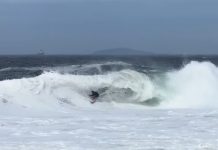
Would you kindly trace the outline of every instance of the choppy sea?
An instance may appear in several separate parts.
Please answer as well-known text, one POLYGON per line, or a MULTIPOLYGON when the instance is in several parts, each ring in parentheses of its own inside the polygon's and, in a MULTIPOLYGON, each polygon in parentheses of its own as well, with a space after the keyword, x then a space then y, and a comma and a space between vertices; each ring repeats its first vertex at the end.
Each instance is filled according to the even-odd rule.
POLYGON ((88 56, 0 56, 0 150, 26 149, 30 150, 41 149, 62 149, 77 150, 104 149, 163 150, 212 149, 216 150, 218 146, 218 91, 218 56, 188 56, 184 55, 180 56, 88 56), (89 95, 92 90, 97 91, 100 95, 95 104, 91 104, 89 95))

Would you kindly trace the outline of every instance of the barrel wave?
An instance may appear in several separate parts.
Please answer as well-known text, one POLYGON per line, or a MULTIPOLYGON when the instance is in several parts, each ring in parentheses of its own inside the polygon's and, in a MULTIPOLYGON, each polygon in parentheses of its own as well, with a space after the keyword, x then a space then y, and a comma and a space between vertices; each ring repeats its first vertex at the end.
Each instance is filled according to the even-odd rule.
POLYGON ((44 109, 53 110, 64 110, 74 109, 78 107, 87 107, 91 108, 95 107, 118 106, 132 105, 147 108, 195 108, 218 107, 218 91, 218 69, 212 62, 204 62, 192 61, 181 68, 169 70, 161 73, 147 74, 145 70, 138 70, 131 67, 131 64, 119 63, 117 64, 121 67, 117 67, 116 63, 109 63, 110 66, 115 64, 116 68, 105 71, 103 70, 99 71, 99 65, 86 65, 82 67, 65 67, 64 71, 57 68, 49 70, 48 68, 44 69, 44 73, 38 76, 26 78, 6 80, 0 81, 0 95, 1 107, 13 108, 32 109, 40 110, 44 109), (100 96, 97 103, 94 104, 90 104, 89 94, 92 89, 100 92, 100 96), (90 68, 97 68, 98 72, 87 73, 85 69, 90 68), (76 71, 77 73, 71 74, 76 71))

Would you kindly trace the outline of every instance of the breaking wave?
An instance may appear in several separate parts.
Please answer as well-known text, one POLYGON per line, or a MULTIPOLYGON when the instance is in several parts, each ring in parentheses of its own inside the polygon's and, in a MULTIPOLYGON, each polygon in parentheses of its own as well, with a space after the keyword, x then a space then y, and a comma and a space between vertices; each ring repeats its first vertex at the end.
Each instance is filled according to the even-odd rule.
POLYGON ((64 109, 68 108, 71 109, 77 107, 89 107, 98 106, 102 104, 107 105, 119 104, 120 105, 130 104, 142 105, 146 107, 165 108, 191 108, 218 107, 218 70, 216 66, 209 62, 202 62, 192 61, 180 69, 170 71, 160 74, 155 74, 152 76, 145 74, 147 73, 139 72, 130 68, 122 68, 104 73, 105 74, 86 74, 82 75, 71 74, 68 72, 61 73, 54 70, 49 72, 45 72, 40 75, 35 77, 9 80, 0 81, 0 97, 1 105, 13 106, 15 105, 22 108, 39 109, 64 109), (100 96, 96 105, 90 104, 89 94, 91 90, 95 90, 99 92, 100 96))

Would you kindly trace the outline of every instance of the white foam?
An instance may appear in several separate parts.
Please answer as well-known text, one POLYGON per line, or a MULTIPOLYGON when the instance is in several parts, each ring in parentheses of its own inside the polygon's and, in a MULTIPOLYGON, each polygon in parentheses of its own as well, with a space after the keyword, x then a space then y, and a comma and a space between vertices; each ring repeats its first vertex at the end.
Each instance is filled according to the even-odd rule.
POLYGON ((194 61, 181 68, 181 69, 168 72, 165 77, 159 76, 159 80, 163 80, 161 84, 151 79, 144 74, 131 70, 124 70, 101 75, 80 75, 60 74, 56 72, 47 72, 37 77, 0 81, 0 107, 16 105, 16 106, 28 109, 64 111, 77 108, 78 107, 98 108, 103 109, 108 107, 109 105, 122 108, 125 107, 125 103, 142 104, 142 102, 156 98, 161 101, 159 107, 164 108, 197 108, 218 107, 218 70, 216 66, 209 62, 198 62, 194 61), (91 90, 101 90, 106 89, 98 100, 104 103, 97 103, 94 105, 90 104, 88 95, 91 90))
POLYGON ((166 86, 162 96, 164 97, 166 104, 166 106, 172 107, 187 108, 195 108, 202 107, 200 108, 209 107, 218 107, 218 91, 217 93, 218 85, 218 68, 213 64, 209 62, 200 62, 192 61, 181 69, 177 71, 168 72, 166 82, 165 80, 166 86))
POLYGON ((152 84, 146 75, 130 70, 124 70, 122 71, 108 74, 104 75, 94 75, 90 76, 80 75, 63 75, 56 73, 52 72, 48 72, 41 75, 37 77, 0 81, 0 94, 2 98, 7 100, 10 104, 14 104, 22 106, 29 108, 48 109, 55 109, 61 106, 66 106, 64 105, 73 106, 88 107, 92 106, 89 101, 90 100, 88 96, 91 90, 97 90, 101 88, 108 88, 109 90, 103 94, 106 94, 102 100, 107 102, 114 101, 126 102, 137 101, 142 101, 145 99, 152 97, 153 91, 154 90, 152 84), (128 97, 125 96, 125 89, 129 88, 134 93, 128 97), (145 91, 147 91, 145 95, 145 91))

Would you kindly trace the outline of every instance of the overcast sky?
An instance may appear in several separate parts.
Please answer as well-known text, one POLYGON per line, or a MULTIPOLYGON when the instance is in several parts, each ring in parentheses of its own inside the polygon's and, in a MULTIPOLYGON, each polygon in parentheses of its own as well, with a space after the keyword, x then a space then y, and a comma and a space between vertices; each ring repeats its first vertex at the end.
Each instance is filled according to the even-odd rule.
POLYGON ((112 48, 125 47, 132 48, 140 50, 171 54, 177 53, 181 53, 185 54, 190 53, 203 54, 214 53, 218 54, 218 0, 0 0, 0 54, 18 54, 37 53, 41 48, 50 54, 81 54, 90 53, 96 50, 112 48))

